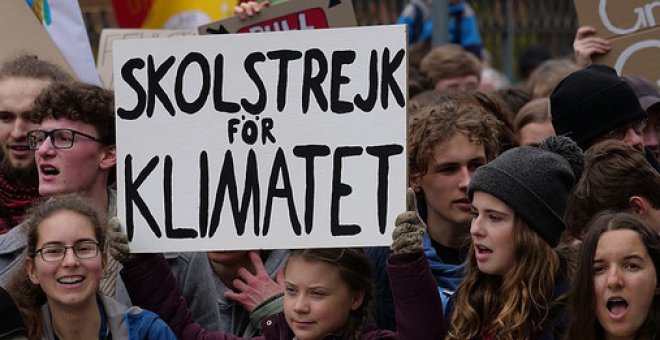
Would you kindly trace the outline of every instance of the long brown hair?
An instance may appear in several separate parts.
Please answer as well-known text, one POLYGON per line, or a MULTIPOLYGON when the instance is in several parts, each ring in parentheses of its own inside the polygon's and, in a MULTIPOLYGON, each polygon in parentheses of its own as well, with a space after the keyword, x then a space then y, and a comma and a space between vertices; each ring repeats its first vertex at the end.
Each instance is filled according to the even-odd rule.
POLYGON ((100 248, 104 250, 104 245, 107 227, 107 221, 101 218, 98 211, 87 201, 78 194, 68 194, 53 197, 38 203, 29 210, 27 217, 22 225, 23 231, 26 236, 27 243, 23 265, 14 269, 5 288, 15 301, 27 330, 29 339, 41 339, 43 335, 43 321, 40 307, 47 302, 47 298, 40 286, 32 283, 26 271, 25 262, 34 260, 38 236, 38 228, 43 221, 61 211, 71 211, 88 218, 94 227, 94 232, 100 248))
POLYGON ((553 319, 557 309, 561 309, 564 297, 554 298, 556 283, 562 273, 560 256, 518 216, 514 221, 513 241, 516 263, 512 264, 512 271, 504 277, 485 274, 479 271, 474 252, 474 247, 470 247, 467 265, 467 275, 457 290, 456 302, 447 339, 472 339, 491 333, 498 339, 535 339, 553 319))
MULTIPOLYGON (((595 299, 593 270, 594 258, 600 236, 607 231, 622 230, 631 230, 636 232, 641 239, 654 265, 658 282, 660 283, 660 237, 653 228, 634 215, 622 212, 616 213, 605 211, 596 215, 589 224, 587 233, 583 240, 579 254, 579 261, 570 297, 570 322, 567 333, 566 339, 572 339, 591 340, 604 338, 604 331, 594 314, 595 299)), ((656 294, 653 299, 653 303, 645 321, 635 334, 635 339, 644 340, 658 339, 660 335, 660 297, 656 286, 656 294)))

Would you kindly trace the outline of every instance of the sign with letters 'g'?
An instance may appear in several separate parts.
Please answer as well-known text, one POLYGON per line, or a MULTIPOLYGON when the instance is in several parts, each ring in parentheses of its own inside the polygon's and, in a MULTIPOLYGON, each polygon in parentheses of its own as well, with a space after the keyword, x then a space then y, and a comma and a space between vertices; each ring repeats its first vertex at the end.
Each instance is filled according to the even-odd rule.
POLYGON ((637 75, 648 79, 660 87, 660 21, 660 0, 628 0, 624 1, 606 0, 575 0, 574 4, 581 25, 589 25, 595 28, 598 36, 607 39, 610 43, 611 49, 606 55, 593 55, 593 62, 611 66, 621 75, 637 75))
POLYGON ((117 127, 118 173, 118 214, 131 243, 131 249, 135 252, 363 246, 388 245, 390 241, 396 215, 405 209, 406 170, 406 33, 403 25, 320 30, 115 41, 113 51, 117 127))

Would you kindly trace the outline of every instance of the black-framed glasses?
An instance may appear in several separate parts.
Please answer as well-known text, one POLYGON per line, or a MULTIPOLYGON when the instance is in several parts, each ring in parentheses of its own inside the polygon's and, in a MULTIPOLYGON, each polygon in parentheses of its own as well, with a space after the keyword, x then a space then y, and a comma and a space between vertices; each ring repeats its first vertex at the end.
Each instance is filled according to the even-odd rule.
POLYGON ((72 249, 75 256, 79 259, 89 259, 97 256, 99 249, 99 245, 97 242, 89 241, 83 241, 70 246, 58 244, 50 244, 36 250, 34 254, 39 253, 45 262, 58 262, 63 260, 68 249, 72 249))
POLYGON ((637 134, 642 135, 644 130, 646 127, 648 120, 647 118, 642 118, 642 119, 634 121, 622 126, 615 129, 606 134, 605 137, 610 139, 623 140, 627 133, 628 129, 633 129, 637 134))
POLYGON ((82 136, 96 142, 101 143, 101 142, 98 138, 82 132, 65 128, 60 128, 49 131, 43 130, 33 130, 27 133, 27 137, 28 145, 31 150, 37 150, 44 143, 47 138, 49 138, 53 147, 57 149, 68 149, 73 146, 76 136, 82 136))

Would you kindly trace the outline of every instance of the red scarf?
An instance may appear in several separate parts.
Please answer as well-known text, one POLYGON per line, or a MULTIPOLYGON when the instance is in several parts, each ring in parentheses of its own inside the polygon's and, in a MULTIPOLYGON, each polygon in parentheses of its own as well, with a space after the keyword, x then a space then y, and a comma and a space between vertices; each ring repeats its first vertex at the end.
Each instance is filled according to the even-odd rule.
POLYGON ((39 198, 38 190, 38 186, 26 187, 18 185, 8 178, 4 177, 4 174, 0 174, 0 235, 6 233, 22 221, 27 208, 31 206, 34 201, 39 198))

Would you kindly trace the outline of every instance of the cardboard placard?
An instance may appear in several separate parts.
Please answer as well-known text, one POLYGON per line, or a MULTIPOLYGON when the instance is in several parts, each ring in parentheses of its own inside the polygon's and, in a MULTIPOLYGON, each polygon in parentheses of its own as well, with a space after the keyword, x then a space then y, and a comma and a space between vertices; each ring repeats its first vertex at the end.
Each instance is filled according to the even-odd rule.
POLYGON ((593 55, 593 62, 612 66, 621 75, 631 74, 640 76, 651 80, 660 86, 660 25, 660 1, 644 0, 611 1, 605 0, 576 0, 574 2, 580 25, 588 25, 596 28, 598 36, 609 40, 612 48, 606 55, 593 55))
POLYGON ((0 63, 4 63, 8 60, 15 58, 23 54, 31 54, 36 55, 41 59, 48 61, 60 67, 65 71, 75 77, 75 73, 44 28, 31 11, 29 7, 24 0, 2 0, 0 3, 0 43, 2 43, 2 48, 0 48, 0 63))
POLYGON ((344 0, 307 0, 303 1, 289 0, 263 9, 261 13, 249 18, 242 20, 235 16, 198 27, 199 35, 212 34, 268 32, 275 31, 300 30, 358 26, 353 8, 352 1, 344 0))
POLYGON ((118 182, 118 214, 131 241, 131 250, 137 252, 363 246, 389 245, 396 215, 405 209, 406 171, 406 33, 403 25, 318 30, 239 35, 211 35, 191 37, 115 41, 113 52, 117 122, 118 182))
POLYGON ((183 30, 131 29, 103 29, 100 36, 97 60, 97 69, 102 86, 112 90, 114 86, 113 79, 112 56, 112 48, 114 41, 126 39, 135 39, 158 38, 197 35, 196 31, 183 30))

